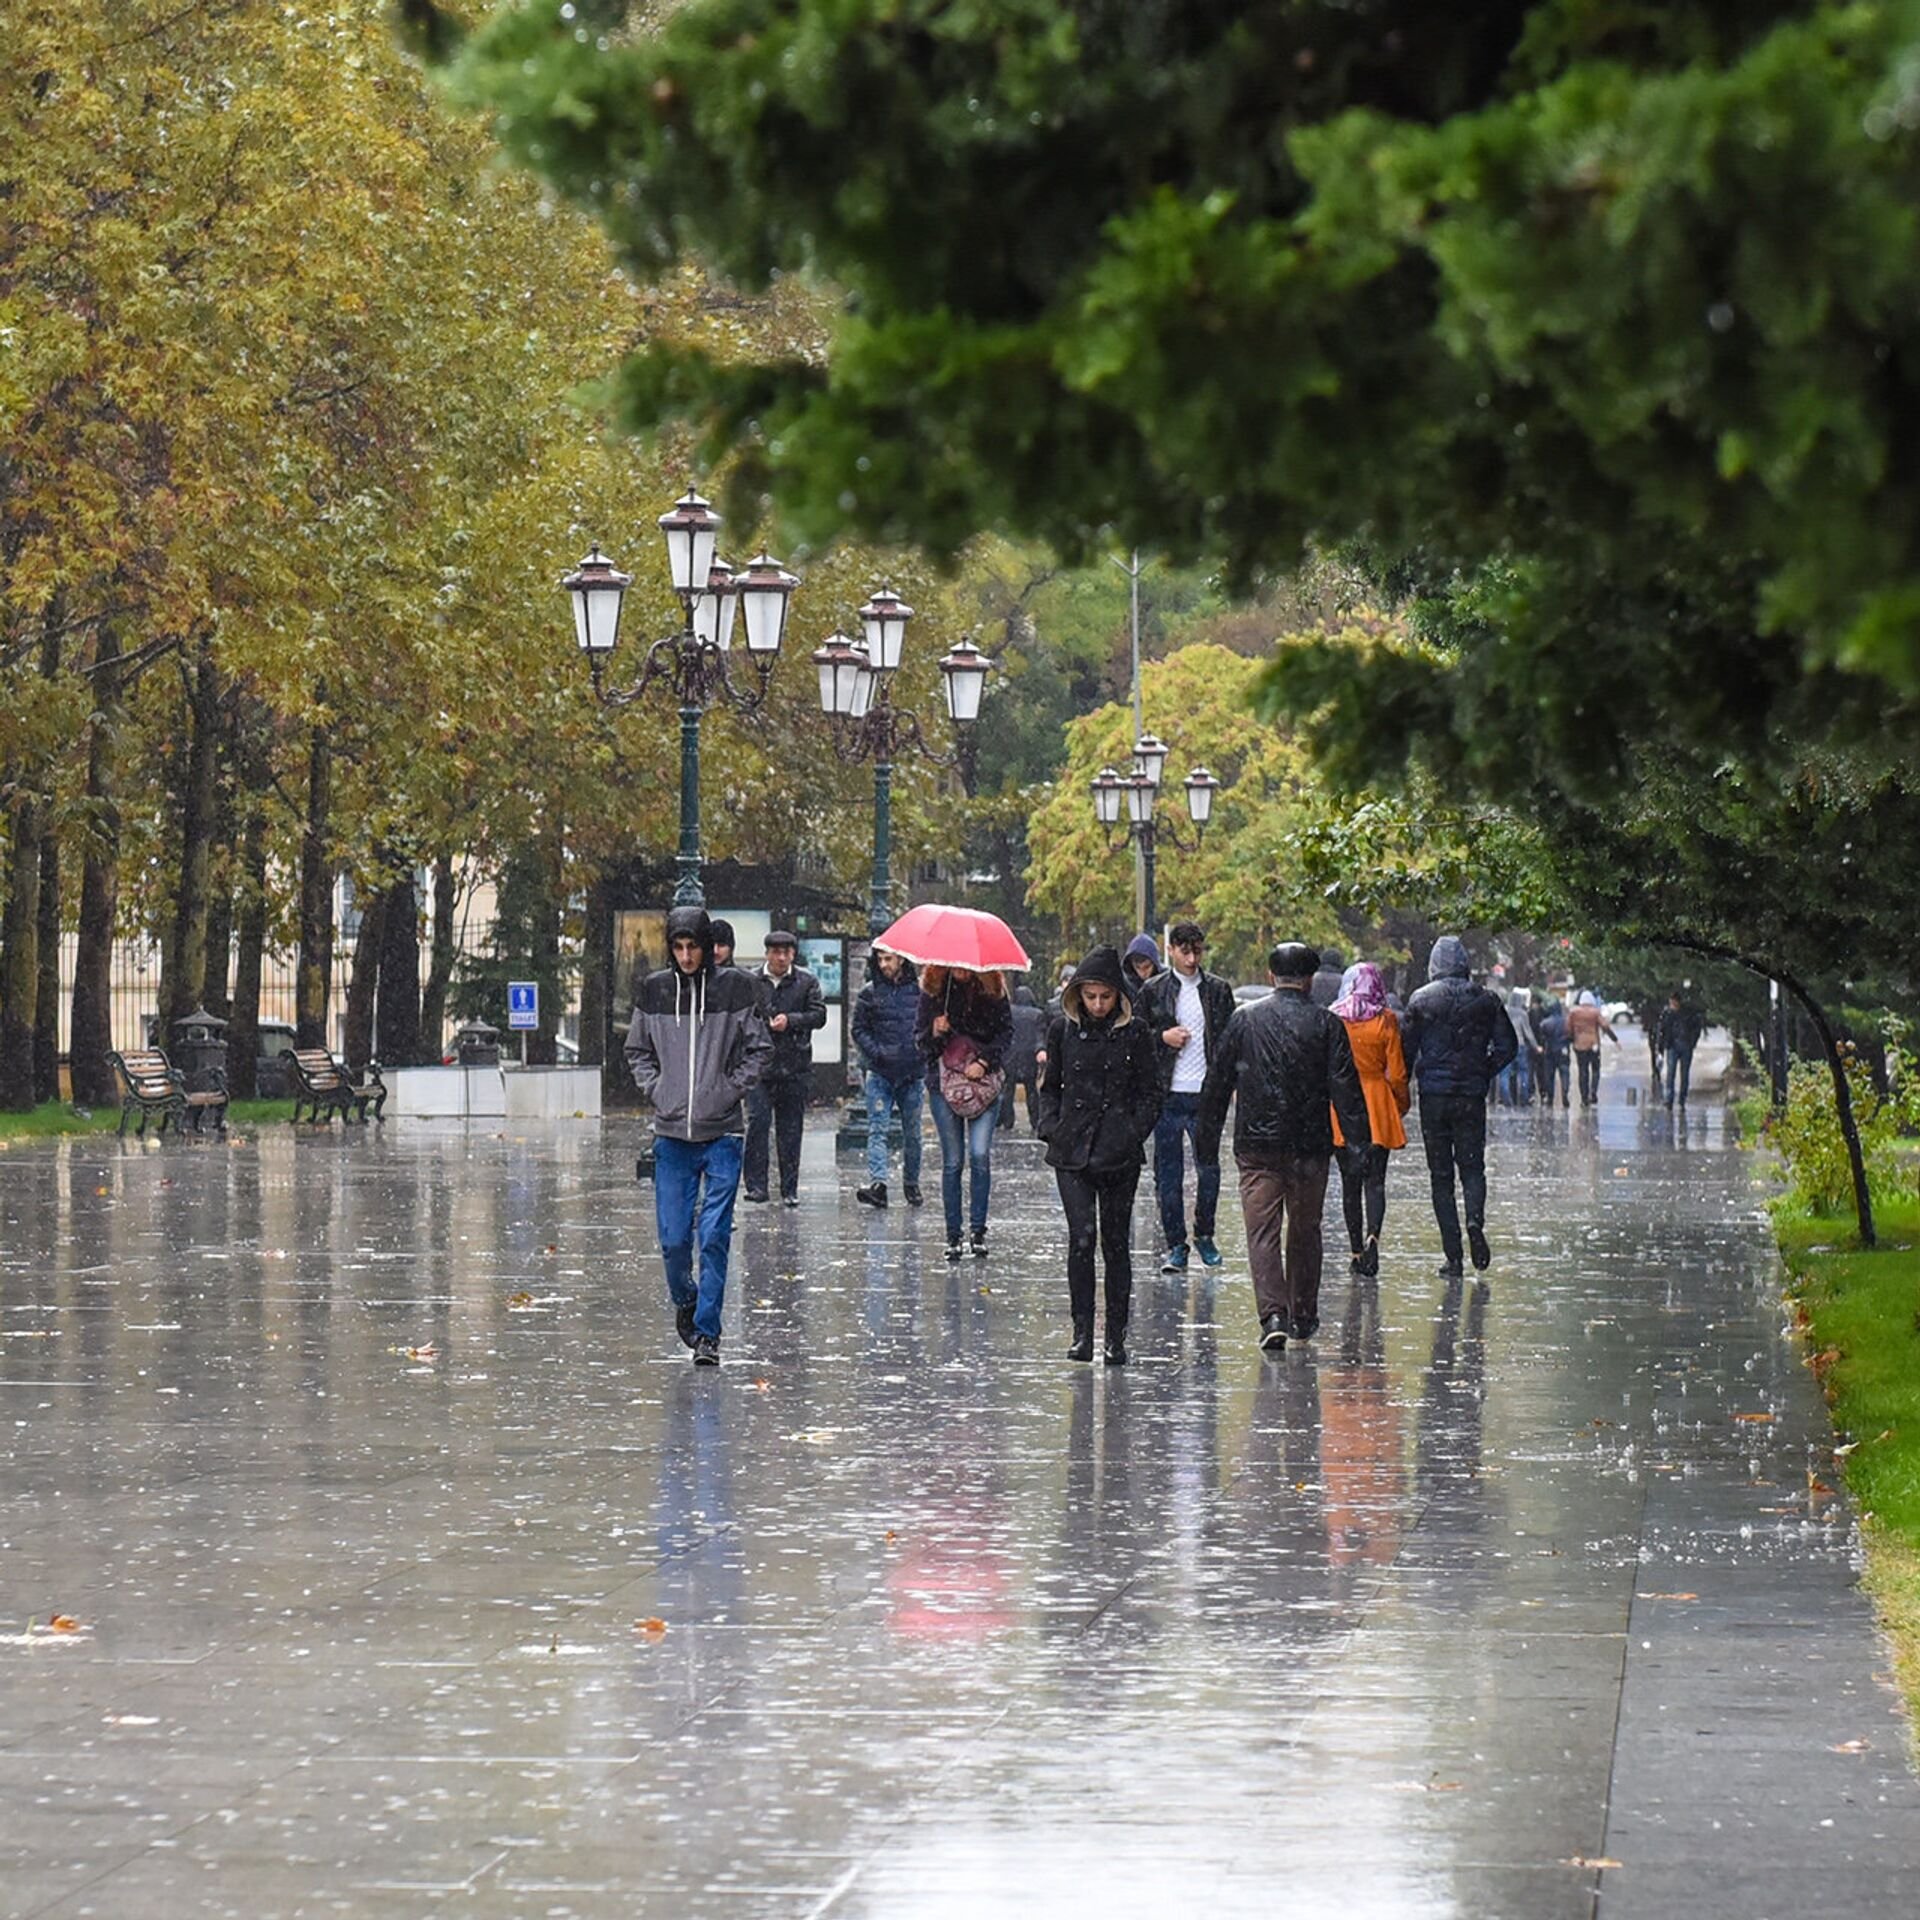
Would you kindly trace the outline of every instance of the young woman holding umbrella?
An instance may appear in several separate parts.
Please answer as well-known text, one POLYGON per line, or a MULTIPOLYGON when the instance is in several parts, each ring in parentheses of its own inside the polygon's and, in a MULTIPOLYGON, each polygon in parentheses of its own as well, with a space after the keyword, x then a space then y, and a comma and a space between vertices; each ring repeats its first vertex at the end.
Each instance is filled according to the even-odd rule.
POLYGON ((963 1252, 962 1182, 971 1175, 965 1226, 974 1257, 985 1258, 991 1182, 991 1148, 1014 1025, 1005 971, 1026 969, 1029 959, 1008 927, 996 915, 929 904, 913 909, 875 940, 875 946, 899 953, 922 969, 916 1039, 928 1066, 929 1102, 942 1152, 942 1183, 948 1259, 957 1262, 963 1252))

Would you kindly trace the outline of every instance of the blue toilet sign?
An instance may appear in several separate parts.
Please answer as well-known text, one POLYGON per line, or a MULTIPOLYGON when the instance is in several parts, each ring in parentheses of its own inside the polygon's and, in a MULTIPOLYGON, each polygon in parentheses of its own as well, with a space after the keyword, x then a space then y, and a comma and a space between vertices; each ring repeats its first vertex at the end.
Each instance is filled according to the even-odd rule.
POLYGON ((508 1027, 510 1031, 533 1031, 539 1027, 539 990, 537 982, 523 982, 515 981, 508 984, 508 1027))

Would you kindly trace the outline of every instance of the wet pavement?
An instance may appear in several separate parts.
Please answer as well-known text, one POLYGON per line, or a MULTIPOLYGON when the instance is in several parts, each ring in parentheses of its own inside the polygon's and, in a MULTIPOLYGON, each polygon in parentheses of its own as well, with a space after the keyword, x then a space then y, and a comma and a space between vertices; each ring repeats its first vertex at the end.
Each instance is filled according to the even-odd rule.
POLYGON ((1395 1161, 1380 1282, 1331 1268, 1319 1340, 1263 1360, 1232 1206, 1220 1278, 1152 1272, 1150 1181, 1135 1219, 1143 1256, 1129 1369, 1072 1368, 1051 1181, 1024 1142, 997 1164, 993 1257, 949 1268, 935 1210, 864 1213, 816 1118, 798 1213, 742 1208, 723 1370, 695 1374, 671 1332, 630 1123, 496 1131, 424 1124, 144 1144, 91 1137, 0 1152, 0 1416, 10 1441, 0 1502, 0 1914, 702 1916, 912 1920, 981 1915, 1704 1916, 1907 1915, 1920 1859, 1920 1797, 1866 1607, 1818 1396, 1786 1329, 1752 1168, 1705 1105, 1674 1128, 1615 1072, 1601 1111, 1495 1116, 1491 1273, 1443 1284, 1417 1147, 1395 1161))

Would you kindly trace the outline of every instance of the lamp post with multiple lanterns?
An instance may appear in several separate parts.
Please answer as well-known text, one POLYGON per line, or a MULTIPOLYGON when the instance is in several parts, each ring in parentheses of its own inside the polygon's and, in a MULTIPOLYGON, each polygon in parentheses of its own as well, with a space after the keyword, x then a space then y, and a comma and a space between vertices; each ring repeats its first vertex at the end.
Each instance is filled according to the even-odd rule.
POLYGON ((948 715, 960 738, 955 755, 941 754, 929 744, 914 713, 893 706, 889 686, 903 659, 905 634, 914 611, 888 586, 881 586, 860 609, 864 644, 836 632, 811 656, 818 673, 820 708, 831 720, 835 753, 850 765, 870 760, 874 763, 873 855, 868 914, 869 933, 876 936, 891 923, 890 823, 891 777, 898 754, 910 747, 938 765, 953 765, 966 748, 967 730, 977 720, 990 664, 969 639, 960 641, 940 661, 948 715))
POLYGON ((765 551, 737 572, 716 551, 722 517, 692 489, 657 521, 665 539, 673 587, 681 602, 685 624, 649 645, 638 676, 626 689, 607 689, 604 665, 617 644, 624 597, 633 580, 595 547, 561 583, 572 598, 577 645, 589 662, 596 698, 609 709, 637 704, 656 684, 670 689, 678 708, 681 734, 680 815, 674 906, 705 904, 700 874, 699 733, 702 714, 719 701, 746 715, 762 707, 785 632, 790 602, 800 579, 765 551), (756 685, 737 687, 729 670, 736 621, 743 629, 744 649, 757 673, 756 685))
POLYGON ((1151 933, 1157 926, 1155 853, 1157 838, 1164 836, 1183 852, 1196 850, 1205 832, 1221 782, 1203 766, 1195 766, 1183 783, 1188 815, 1194 829, 1192 839, 1184 838, 1174 824, 1156 822, 1155 809, 1170 749, 1152 734, 1142 733, 1135 743, 1133 773, 1124 776, 1111 766, 1103 767, 1090 783, 1096 818, 1115 847, 1130 841, 1138 845, 1144 866, 1144 928, 1151 933), (1111 830, 1122 826, 1122 837, 1116 841, 1111 830))

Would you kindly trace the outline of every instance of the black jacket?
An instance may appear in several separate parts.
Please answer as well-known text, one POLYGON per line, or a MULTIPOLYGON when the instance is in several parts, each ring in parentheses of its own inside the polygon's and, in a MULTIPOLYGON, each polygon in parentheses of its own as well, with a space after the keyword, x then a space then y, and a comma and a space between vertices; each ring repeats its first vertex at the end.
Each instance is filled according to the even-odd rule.
POLYGON ((1277 989, 1267 999, 1237 1008, 1229 1019, 1217 1054, 1211 1057, 1196 1128, 1196 1143, 1202 1163, 1216 1156, 1229 1102, 1238 1094, 1233 1147, 1238 1156, 1272 1153, 1331 1154, 1334 1146, 1330 1111, 1337 1111, 1344 1137, 1351 1146, 1371 1143, 1370 1121, 1344 1022, 1296 989, 1277 989))
POLYGON ((820 984, 812 973, 796 964, 778 981, 763 967, 752 976, 763 1014, 769 1022, 777 1015, 786 1014, 789 1023, 784 1030, 771 1032, 772 1053, 762 1079, 769 1081, 789 1080, 809 1075, 812 1065, 812 1033, 826 1024, 827 1014, 820 984))
POLYGON ((1683 1003, 1679 1008, 1664 1007, 1659 1015, 1656 1040, 1662 1055, 1671 1050, 1690 1055, 1699 1042, 1704 1026, 1703 1018, 1697 1009, 1683 1003))
POLYGON ((957 1034, 971 1041, 979 1058, 990 1071, 1005 1068, 1014 1035, 1010 1000, 975 987, 962 987, 936 995, 921 987, 915 1027, 916 1046, 929 1067, 936 1066, 949 1039, 957 1034), (933 1034, 933 1020, 944 1011, 950 1019, 951 1033, 943 1037, 933 1034))
MULTIPOLYGON (((1047 1035, 1047 1061, 1040 1087, 1038 1131, 1047 1142, 1047 1162, 1055 1168, 1104 1172, 1142 1164, 1142 1145, 1159 1119, 1162 1096, 1154 1030, 1122 989, 1114 1013, 1100 1024, 1085 1019, 1075 980, 1063 993, 1063 1015, 1052 1023, 1047 1035)), ((1088 957, 1091 962, 1118 961, 1110 947, 1088 957)), ((1103 969, 1089 977, 1105 979, 1103 969)))
POLYGON ((904 1086, 924 1077, 925 1065, 914 1039, 920 992, 912 966, 905 964, 896 980, 887 982, 870 955, 867 982, 857 998, 852 1017, 852 1038, 868 1070, 895 1086, 904 1086))
POLYGON ((1517 1056, 1519 1039, 1506 1008, 1492 992, 1471 983, 1465 947, 1452 937, 1444 937, 1434 946, 1429 981, 1410 998, 1403 1026, 1403 1045, 1410 1074, 1417 1079, 1421 1094, 1484 1096, 1493 1079, 1517 1056))
POLYGON ((1025 1003, 1016 995, 1012 1010, 1013 1033, 1007 1065, 1008 1076, 1019 1083, 1031 1080, 1037 1072, 1037 1056, 1044 1044, 1049 1022, 1047 1014, 1028 993, 1025 1003))
MULTIPOLYGON (((1225 1029, 1236 1005, 1232 986, 1225 979, 1202 968, 1198 978, 1203 1014, 1203 1036, 1209 1067, 1217 1055, 1225 1029)), ((1176 970, 1170 967, 1147 983, 1142 1005, 1158 1038, 1178 1022, 1181 980, 1176 970)), ((1158 1050, 1163 1089, 1169 1089, 1179 1051, 1160 1043, 1158 1050)))

